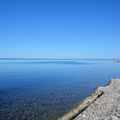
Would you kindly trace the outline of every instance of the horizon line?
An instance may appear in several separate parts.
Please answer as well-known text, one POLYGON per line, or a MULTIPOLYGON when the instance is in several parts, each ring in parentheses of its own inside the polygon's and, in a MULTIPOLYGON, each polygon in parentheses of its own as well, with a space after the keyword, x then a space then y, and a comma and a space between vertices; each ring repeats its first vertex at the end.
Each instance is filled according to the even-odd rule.
POLYGON ((116 60, 118 58, 0 58, 0 60, 116 60))

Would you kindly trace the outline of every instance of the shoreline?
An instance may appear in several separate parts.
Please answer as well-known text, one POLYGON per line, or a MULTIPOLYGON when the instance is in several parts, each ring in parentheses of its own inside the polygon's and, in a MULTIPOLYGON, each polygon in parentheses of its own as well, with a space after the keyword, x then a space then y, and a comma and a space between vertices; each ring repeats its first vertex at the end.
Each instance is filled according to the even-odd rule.
MULTIPOLYGON (((91 114, 91 116, 93 116, 91 112, 89 112, 90 111, 93 109, 93 113, 97 111, 94 110, 95 109, 95 105, 94 106, 95 102, 96 102, 99 100, 98 104, 99 104, 99 107, 102 107, 102 102, 100 102, 100 99, 102 99, 102 97, 104 97, 105 96, 105 99, 106 99, 108 95, 106 95, 107 92, 106 91, 111 88, 113 89, 114 87, 112 87, 116 85, 117 88, 117 83, 119 83, 120 86, 120 79, 111 79, 110 82, 105 86, 104 87, 99 87, 95 90, 95 92, 91 95, 87 97, 85 100, 83 100, 83 102, 80 103, 78 106, 63 116, 59 118, 57 120, 73 120, 74 119, 74 120, 88 120, 89 119, 89 120, 96 120, 96 119, 94 119, 95 117, 92 118, 89 117, 90 116, 89 113, 91 114), (93 105, 93 108, 92 109, 89 106, 93 105), (89 109, 89 111, 86 110, 89 109), (86 112, 85 115, 84 112, 86 112), (88 114, 87 112, 89 112, 88 114), (89 115, 87 116, 87 114, 89 115), (86 115, 86 118, 85 118, 86 115), (116 84, 114 85, 114 84, 116 84)), ((109 94, 113 94, 114 91, 112 91, 112 93, 109 94)), ((99 111, 98 111, 98 114, 99 114, 99 111)), ((110 96, 110 95, 109 96, 110 96)), ((101 100, 102 101, 102 100, 101 100)), ((105 108, 104 108, 105 109, 105 108)))
POLYGON ((120 63, 120 60, 114 60, 114 62, 119 63, 120 63))

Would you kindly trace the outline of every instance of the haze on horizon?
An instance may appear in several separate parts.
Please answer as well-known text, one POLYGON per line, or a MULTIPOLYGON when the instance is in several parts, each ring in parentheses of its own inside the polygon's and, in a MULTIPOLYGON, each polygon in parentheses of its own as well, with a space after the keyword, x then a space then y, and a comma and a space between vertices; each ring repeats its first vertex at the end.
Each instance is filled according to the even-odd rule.
POLYGON ((14 0, 1 0, 0 3, 0 58, 115 58, 120 56, 120 0, 98 0, 100 1, 92 0, 62 0, 58 1, 54 0, 18 0, 20 1, 14 0))

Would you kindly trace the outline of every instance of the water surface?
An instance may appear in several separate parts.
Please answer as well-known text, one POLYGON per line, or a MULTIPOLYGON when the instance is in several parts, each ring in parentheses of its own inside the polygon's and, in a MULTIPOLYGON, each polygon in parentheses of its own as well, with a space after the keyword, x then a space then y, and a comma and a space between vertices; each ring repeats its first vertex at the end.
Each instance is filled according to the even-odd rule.
POLYGON ((97 86, 106 85, 111 78, 120 78, 120 64, 116 63, 111 60, 11 60, 0 60, 0 119, 3 120, 55 120, 62 115, 66 113, 72 109, 80 103, 83 99, 91 94, 95 90, 97 86))

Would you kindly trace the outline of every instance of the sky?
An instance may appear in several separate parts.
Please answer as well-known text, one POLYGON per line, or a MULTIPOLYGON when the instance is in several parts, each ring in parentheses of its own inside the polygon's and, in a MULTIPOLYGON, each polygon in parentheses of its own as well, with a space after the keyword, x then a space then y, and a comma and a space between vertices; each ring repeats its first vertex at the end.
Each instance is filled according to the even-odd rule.
POLYGON ((120 0, 0 0, 0 58, 74 58, 89 59, 96 58, 100 59, 105 58, 117 58, 120 54, 120 0))

